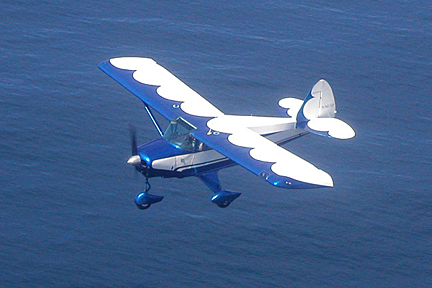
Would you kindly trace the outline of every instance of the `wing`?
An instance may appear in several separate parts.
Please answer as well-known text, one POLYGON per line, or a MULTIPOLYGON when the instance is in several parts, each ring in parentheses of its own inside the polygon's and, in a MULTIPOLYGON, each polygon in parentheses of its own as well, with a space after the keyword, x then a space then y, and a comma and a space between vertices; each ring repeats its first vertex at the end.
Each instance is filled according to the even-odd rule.
POLYGON ((247 128, 235 125, 230 117, 222 116, 209 120, 207 125, 211 130, 209 131, 197 130, 192 133, 198 139, 219 152, 265 180, 273 185, 284 188, 304 188, 333 187, 333 181, 330 175, 324 171, 317 168, 315 166, 247 128))
POLYGON ((99 64, 99 68, 163 116, 169 120, 181 116, 188 121, 195 124, 200 122, 204 124, 211 118, 223 115, 224 114, 220 111, 209 102, 185 84, 163 67, 156 63, 153 59, 136 57, 122 57, 108 60, 99 64))

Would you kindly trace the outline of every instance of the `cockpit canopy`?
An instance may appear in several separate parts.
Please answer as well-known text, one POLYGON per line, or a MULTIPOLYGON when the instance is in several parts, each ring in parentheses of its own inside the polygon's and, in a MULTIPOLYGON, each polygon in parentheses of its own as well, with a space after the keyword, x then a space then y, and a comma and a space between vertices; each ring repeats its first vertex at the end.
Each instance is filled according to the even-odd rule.
POLYGON ((170 122, 165 132, 163 137, 168 141, 177 147, 187 151, 193 151, 191 152, 209 150, 210 148, 202 142, 198 140, 190 134, 197 128, 181 117, 177 117, 177 118, 171 121, 170 122))

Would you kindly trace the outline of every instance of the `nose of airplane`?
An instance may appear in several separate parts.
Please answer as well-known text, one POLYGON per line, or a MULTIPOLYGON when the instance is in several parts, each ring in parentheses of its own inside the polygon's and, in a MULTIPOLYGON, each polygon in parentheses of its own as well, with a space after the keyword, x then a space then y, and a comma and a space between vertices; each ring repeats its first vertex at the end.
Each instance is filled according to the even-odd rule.
POLYGON ((141 165, 141 159, 139 155, 135 155, 131 156, 127 161, 127 164, 129 164, 133 166, 136 166, 141 165))

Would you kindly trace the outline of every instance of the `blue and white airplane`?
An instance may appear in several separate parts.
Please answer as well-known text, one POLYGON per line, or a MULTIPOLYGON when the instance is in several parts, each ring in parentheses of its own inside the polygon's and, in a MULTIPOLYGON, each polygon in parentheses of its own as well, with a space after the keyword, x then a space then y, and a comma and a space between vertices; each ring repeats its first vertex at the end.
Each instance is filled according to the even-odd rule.
POLYGON ((267 117, 226 115, 152 59, 136 57, 119 57, 100 63, 99 68, 143 101, 145 109, 162 138, 137 147, 135 134, 132 132, 132 156, 127 162, 146 177, 146 191, 137 194, 135 201, 138 208, 147 209, 153 204, 161 201, 163 196, 149 194, 150 186, 148 179, 154 177, 181 177, 196 176, 206 184, 214 193, 211 201, 223 208, 239 197, 241 193, 223 190, 218 177, 218 170, 237 164, 242 166, 274 186, 291 189, 333 187, 332 177, 326 172, 279 146, 309 133, 340 139, 348 139, 355 136, 355 132, 347 123, 335 118, 336 108, 332 89, 325 80, 318 81, 304 100, 289 98, 281 99, 278 104, 284 110, 284 117, 267 117), (171 122, 163 133, 150 108, 152 108, 171 122))

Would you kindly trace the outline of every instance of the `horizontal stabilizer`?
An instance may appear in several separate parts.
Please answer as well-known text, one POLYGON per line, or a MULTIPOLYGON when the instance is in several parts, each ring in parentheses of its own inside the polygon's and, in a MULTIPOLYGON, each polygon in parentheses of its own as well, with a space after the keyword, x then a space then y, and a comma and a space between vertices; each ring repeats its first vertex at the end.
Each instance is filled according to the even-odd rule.
POLYGON ((306 131, 317 135, 340 139, 349 139, 355 137, 355 132, 348 124, 341 120, 336 118, 316 118, 307 122, 302 128, 306 131))
POLYGON ((299 99, 295 98, 284 98, 280 100, 279 100, 278 104, 281 108, 282 112, 282 114, 284 117, 288 116, 293 118, 297 118, 297 114, 301 107, 303 103, 303 101, 299 99))

